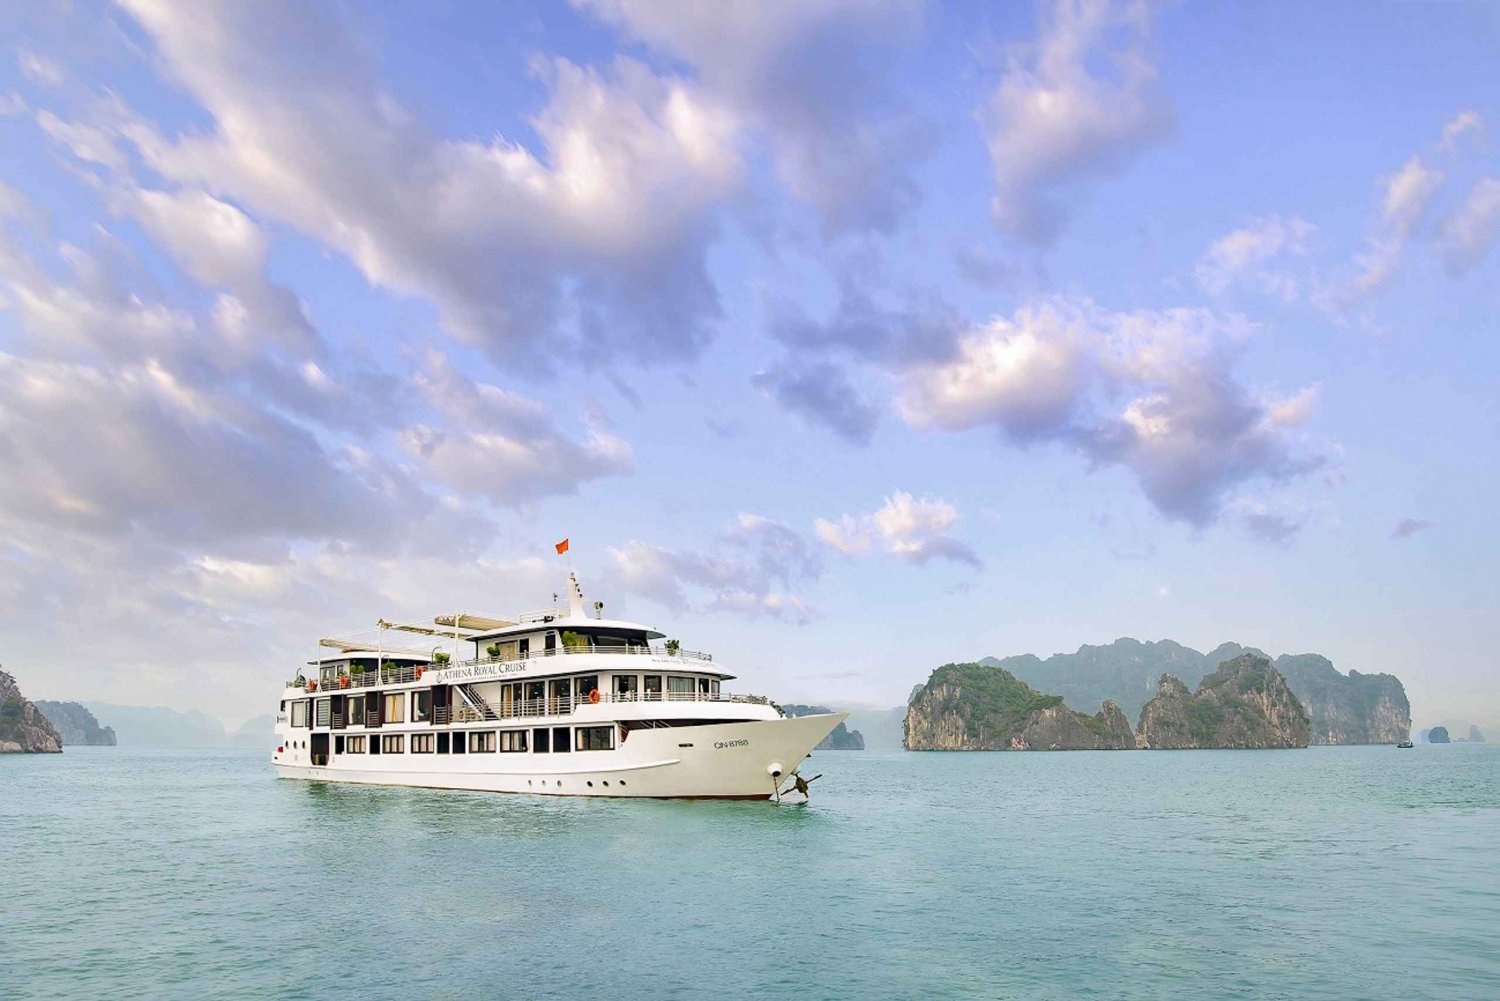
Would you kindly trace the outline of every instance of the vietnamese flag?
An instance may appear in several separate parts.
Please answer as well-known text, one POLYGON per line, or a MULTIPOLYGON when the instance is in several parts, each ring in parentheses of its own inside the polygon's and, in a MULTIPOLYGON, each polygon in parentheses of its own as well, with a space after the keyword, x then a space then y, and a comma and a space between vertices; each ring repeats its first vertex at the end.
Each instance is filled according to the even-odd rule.
POLYGON ((568 552, 569 546, 569 539, 566 538, 560 542, 555 544, 556 553, 560 555, 568 552))

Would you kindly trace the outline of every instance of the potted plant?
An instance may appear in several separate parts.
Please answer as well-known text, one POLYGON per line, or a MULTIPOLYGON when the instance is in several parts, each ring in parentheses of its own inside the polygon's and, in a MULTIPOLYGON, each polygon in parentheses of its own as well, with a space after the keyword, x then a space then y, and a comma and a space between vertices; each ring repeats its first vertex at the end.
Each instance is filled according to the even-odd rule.
POLYGON ((446 652, 434 652, 433 659, 434 664, 448 664, 450 660, 450 654, 446 652))
POLYGON ((585 648, 589 645, 587 638, 576 632, 569 630, 564 630, 561 634, 561 639, 565 649, 576 649, 585 648))
POLYGON ((668 639, 665 644, 668 656, 675 657, 679 656, 680 646, 680 641, 676 639, 668 639))
POLYGON ((488 656, 493 660, 497 660, 500 655, 500 648, 498 643, 489 645, 486 649, 488 656))

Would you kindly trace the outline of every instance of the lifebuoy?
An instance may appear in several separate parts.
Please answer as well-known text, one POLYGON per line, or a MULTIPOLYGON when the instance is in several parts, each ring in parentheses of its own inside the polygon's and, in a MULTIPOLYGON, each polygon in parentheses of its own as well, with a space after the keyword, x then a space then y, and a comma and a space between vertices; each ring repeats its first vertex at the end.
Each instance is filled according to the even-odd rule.
POLYGON ((349 676, 345 675, 340 677, 340 688, 348 688, 351 682, 349 676))
POLYGON ((598 704, 601 700, 601 694, 598 689, 592 689, 588 694, 588 699, 591 704, 598 704))
POLYGON ((415 668, 415 676, 416 680, 420 680, 424 672, 424 668, 420 665, 415 668))
POLYGON ((317 690, 318 684, 316 680, 309 680, 307 684, 307 689, 309 692, 313 692, 317 690))

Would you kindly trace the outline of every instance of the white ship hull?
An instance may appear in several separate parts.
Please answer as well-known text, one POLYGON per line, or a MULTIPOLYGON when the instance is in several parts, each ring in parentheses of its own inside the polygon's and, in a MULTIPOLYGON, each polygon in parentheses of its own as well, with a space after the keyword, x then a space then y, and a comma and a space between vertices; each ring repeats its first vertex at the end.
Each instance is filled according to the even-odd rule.
POLYGON ((790 784, 791 776, 815 746, 847 717, 846 712, 811 716, 632 731, 624 743, 611 750, 542 754, 533 753, 333 755, 326 766, 297 763, 289 755, 280 755, 274 765, 280 778, 559 796, 675 798, 768 799, 790 784))

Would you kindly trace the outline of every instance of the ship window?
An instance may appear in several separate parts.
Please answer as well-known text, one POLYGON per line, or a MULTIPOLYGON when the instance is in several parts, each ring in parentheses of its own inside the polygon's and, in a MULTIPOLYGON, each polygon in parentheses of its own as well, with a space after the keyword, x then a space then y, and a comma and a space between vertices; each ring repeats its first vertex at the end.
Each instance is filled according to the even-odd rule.
POLYGON ((384 723, 400 723, 405 721, 405 693, 388 693, 384 697, 384 723))
POLYGON ((411 735, 410 746, 410 752, 414 754, 423 753, 434 753, 434 748, 435 744, 434 740, 435 734, 415 734, 411 735))
POLYGON ((394 754, 404 753, 404 735, 397 734, 395 735, 384 735, 381 739, 381 753, 394 754))
POLYGON ((362 754, 366 752, 366 738, 363 736, 350 736, 346 738, 346 749, 348 754, 362 754))
POLYGON ((441 754, 448 754, 450 746, 450 734, 444 732, 437 734, 436 749, 436 753, 441 754))
POLYGON ((291 727, 304 728, 307 726, 307 700, 300 700, 292 702, 291 713, 291 727))
POLYGON ((457 732, 452 735, 451 753, 456 754, 462 754, 466 753, 465 735, 461 732, 457 732))
POLYGON ((602 727, 580 727, 575 730, 575 745, 577 750, 584 751, 611 750, 613 746, 614 726, 604 726, 602 727))
POLYGON ((644 675, 644 696, 647 701, 660 701, 662 697, 662 675, 644 675))
POLYGON ((326 698, 316 699, 315 708, 316 725, 320 727, 326 727, 330 725, 331 715, 331 700, 326 698))
POLYGON ((335 754, 341 754, 345 752, 345 738, 341 735, 335 737, 335 745, 334 750, 335 754))
POLYGON ((468 736, 468 745, 469 753, 492 753, 496 751, 496 731, 484 731, 482 732, 471 732, 468 736))
POLYGON ((551 748, 550 741, 550 730, 546 728, 538 728, 533 731, 533 753, 549 753, 551 748))
POLYGON ((365 724, 365 695, 360 695, 348 696, 348 711, 347 716, 348 724, 356 726, 365 724))
POLYGON ((586 699, 590 692, 599 688, 597 675, 591 675, 589 676, 581 676, 575 679, 576 684, 575 691, 576 696, 580 701, 586 699))
POLYGON ((553 729, 552 742, 554 753, 564 753, 571 750, 569 727, 558 727, 553 729))
POLYGON ((698 680, 698 690, 700 695, 706 695, 710 693, 710 680, 706 677, 700 677, 698 680))
POLYGON ((615 701, 635 701, 638 695, 639 687, 639 676, 631 674, 627 675, 616 674, 613 679, 615 697, 615 701))
POLYGON ((527 744, 528 730, 508 730, 500 732, 500 752, 505 753, 520 753, 527 751, 527 744))
POLYGON ((430 690, 420 690, 412 693, 412 722, 425 722, 429 720, 431 715, 432 694, 430 690))
POLYGON ((380 754, 381 752, 381 744, 379 739, 370 742, 369 749, 369 753, 373 755, 380 754))
POLYGON ((691 698, 695 691, 694 678, 681 676, 668 676, 668 699, 682 699, 691 698))

